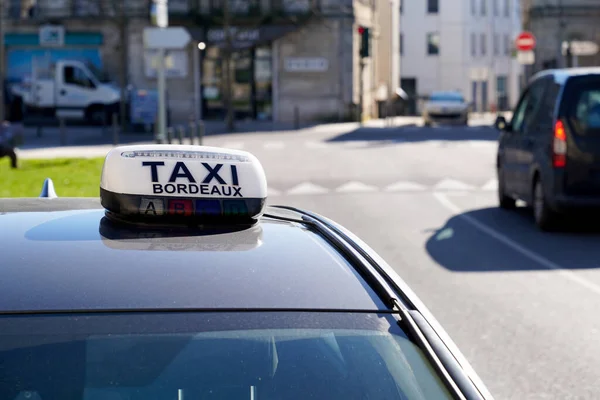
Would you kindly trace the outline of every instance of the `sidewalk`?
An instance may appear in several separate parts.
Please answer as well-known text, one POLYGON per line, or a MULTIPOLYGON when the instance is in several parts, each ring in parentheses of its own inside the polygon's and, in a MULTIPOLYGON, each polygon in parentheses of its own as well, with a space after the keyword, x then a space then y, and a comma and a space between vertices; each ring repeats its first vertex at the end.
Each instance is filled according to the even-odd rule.
MULTIPOLYGON (((97 126, 67 126, 64 130, 65 135, 62 139, 60 128, 55 126, 46 126, 40 129, 33 126, 26 126, 24 134, 24 143, 20 148, 24 150, 61 146, 64 141, 64 146, 88 146, 113 144, 114 131, 112 126, 103 127, 97 126)), ((237 121, 233 133, 227 130, 224 121, 207 121, 204 123, 205 129, 205 136, 259 132, 276 132, 295 131, 293 123, 282 123, 263 121, 237 121)), ((154 140, 154 133, 136 132, 122 132, 118 130, 118 143, 123 144, 142 142, 148 142, 154 140)), ((188 125, 175 125, 174 137, 177 137, 177 127, 182 126, 186 129, 186 135, 190 134, 188 125)), ((314 124, 299 125, 301 130, 318 126, 314 124)))
MULTIPOLYGON (((42 137, 38 137, 35 128, 27 127, 25 133, 25 143, 17 149, 19 158, 26 159, 38 158, 81 157, 86 158, 103 157, 113 148, 112 139, 113 133, 111 127, 104 130, 100 127, 66 127, 66 145, 60 146, 60 130, 56 127, 45 127, 42 132, 42 137)), ((422 119, 418 117, 395 117, 387 120, 377 119, 367 121, 362 124, 356 122, 313 125, 306 125, 297 130, 293 129, 293 124, 253 121, 237 123, 235 132, 227 132, 223 123, 210 121, 206 123, 206 137, 212 137, 222 135, 250 133, 264 134, 277 133, 281 134, 328 133, 336 135, 362 128, 391 128, 409 125, 422 126, 422 119)), ((136 133, 119 134, 118 145, 154 143, 154 134, 136 133)), ((497 114, 486 113, 472 116, 472 122, 477 125, 492 125, 497 114)), ((184 143, 190 144, 190 139, 185 139, 184 143)), ((176 134, 173 141, 178 142, 176 134)))

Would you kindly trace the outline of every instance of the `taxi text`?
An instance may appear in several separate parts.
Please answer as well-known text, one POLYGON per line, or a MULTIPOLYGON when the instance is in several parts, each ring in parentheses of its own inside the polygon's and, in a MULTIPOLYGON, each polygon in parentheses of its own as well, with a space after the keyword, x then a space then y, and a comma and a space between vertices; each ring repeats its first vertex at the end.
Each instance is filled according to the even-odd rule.
POLYGON ((230 197, 243 197, 239 183, 237 168, 235 165, 230 165, 231 181, 227 182, 220 173, 225 164, 217 164, 211 165, 207 163, 200 163, 207 172, 199 182, 184 162, 176 162, 169 176, 168 183, 160 183, 158 177, 159 167, 166 165, 161 161, 144 161, 141 166, 150 167, 152 186, 154 194, 193 194, 212 195, 230 197), (176 183, 178 178, 187 179, 188 183, 176 183), (210 183, 214 180, 217 181, 217 185, 210 183))

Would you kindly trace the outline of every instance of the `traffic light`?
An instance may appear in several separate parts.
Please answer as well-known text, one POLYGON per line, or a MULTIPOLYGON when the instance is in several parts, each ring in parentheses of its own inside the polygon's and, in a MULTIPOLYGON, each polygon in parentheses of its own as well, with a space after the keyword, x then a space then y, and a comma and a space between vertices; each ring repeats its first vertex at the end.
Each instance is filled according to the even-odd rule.
POLYGON ((363 26, 359 26, 358 28, 358 32, 360 36, 360 57, 362 58, 369 57, 370 55, 370 33, 369 28, 363 26))

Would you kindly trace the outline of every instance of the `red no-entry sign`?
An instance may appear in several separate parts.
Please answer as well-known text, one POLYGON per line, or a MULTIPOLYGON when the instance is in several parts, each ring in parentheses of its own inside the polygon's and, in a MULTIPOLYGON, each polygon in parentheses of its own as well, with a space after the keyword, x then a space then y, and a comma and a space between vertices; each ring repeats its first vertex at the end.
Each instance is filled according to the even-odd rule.
POLYGON ((517 37, 515 43, 517 50, 522 51, 530 51, 534 49, 535 47, 536 42, 535 38, 533 34, 529 32, 521 32, 517 37))

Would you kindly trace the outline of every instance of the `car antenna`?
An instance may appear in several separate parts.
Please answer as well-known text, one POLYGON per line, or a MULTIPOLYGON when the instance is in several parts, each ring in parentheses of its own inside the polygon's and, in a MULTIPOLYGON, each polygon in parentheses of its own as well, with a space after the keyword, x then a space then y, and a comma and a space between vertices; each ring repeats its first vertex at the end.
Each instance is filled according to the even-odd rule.
POLYGON ((58 197, 55 191, 53 182, 50 178, 46 178, 43 185, 41 193, 39 197, 42 198, 56 198, 58 197))

